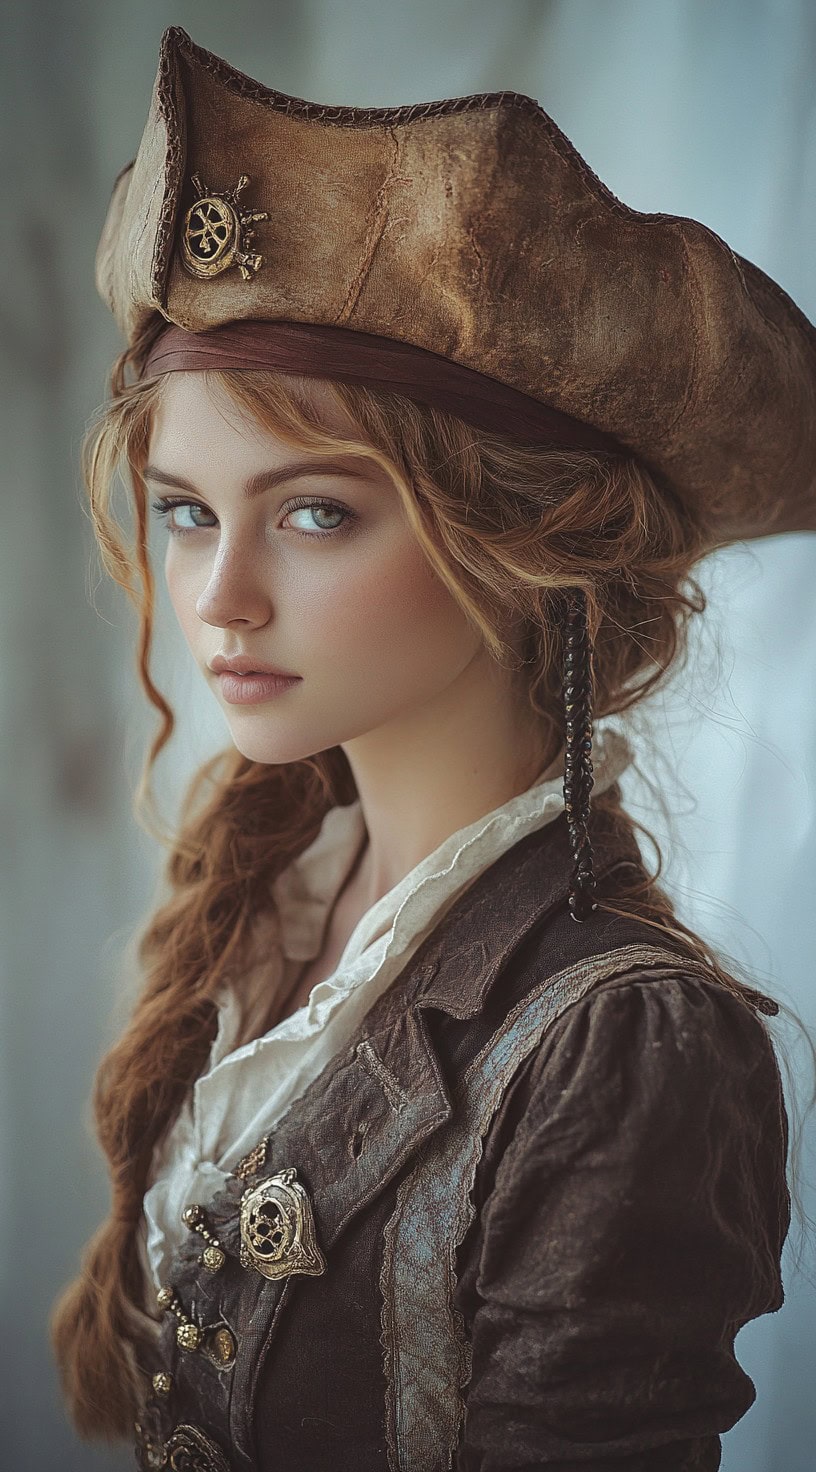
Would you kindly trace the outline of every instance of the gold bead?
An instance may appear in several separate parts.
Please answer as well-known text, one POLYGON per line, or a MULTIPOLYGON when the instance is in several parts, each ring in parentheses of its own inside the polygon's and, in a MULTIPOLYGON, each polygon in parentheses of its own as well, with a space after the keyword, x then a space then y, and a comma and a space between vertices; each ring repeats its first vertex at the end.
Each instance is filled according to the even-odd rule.
POLYGON ((167 1372, 158 1372, 152 1376, 153 1387, 157 1394, 164 1395, 168 1394, 172 1386, 172 1378, 167 1372))
POLYGON ((173 1303, 175 1295, 174 1288, 170 1285, 163 1285, 157 1293, 157 1302, 160 1308, 165 1309, 169 1308, 173 1303))
POLYGON ((206 1269, 211 1272, 217 1272, 223 1266, 226 1259, 223 1251, 218 1245, 210 1245, 205 1248, 199 1260, 206 1269))
POLYGON ((202 1338, 202 1331, 194 1324, 190 1322, 183 1322, 178 1325, 176 1332, 177 1343, 183 1350, 194 1351, 198 1349, 202 1338))
POLYGON ((182 1220, 189 1228, 194 1228, 202 1221, 203 1215, 201 1206, 197 1204, 191 1204, 184 1208, 182 1212, 182 1220))

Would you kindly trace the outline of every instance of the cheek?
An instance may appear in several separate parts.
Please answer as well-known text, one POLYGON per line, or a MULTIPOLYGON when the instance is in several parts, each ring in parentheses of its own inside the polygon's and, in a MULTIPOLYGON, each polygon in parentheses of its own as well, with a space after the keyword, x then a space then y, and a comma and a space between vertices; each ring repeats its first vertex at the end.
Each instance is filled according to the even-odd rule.
POLYGON ((355 566, 353 574, 341 575, 304 603, 305 630, 311 652, 324 652, 328 670, 359 687, 376 683, 392 688, 399 685, 420 685, 457 674, 476 649, 479 639, 444 585, 428 565, 412 538, 391 548, 385 557, 381 549, 355 566))
POLYGON ((173 556, 173 550, 170 546, 165 559, 165 581, 170 602, 180 627, 188 643, 192 646, 196 637, 200 632, 202 625, 196 610, 196 603, 207 578, 202 579, 201 570, 196 573, 190 558, 186 564, 184 560, 173 556))

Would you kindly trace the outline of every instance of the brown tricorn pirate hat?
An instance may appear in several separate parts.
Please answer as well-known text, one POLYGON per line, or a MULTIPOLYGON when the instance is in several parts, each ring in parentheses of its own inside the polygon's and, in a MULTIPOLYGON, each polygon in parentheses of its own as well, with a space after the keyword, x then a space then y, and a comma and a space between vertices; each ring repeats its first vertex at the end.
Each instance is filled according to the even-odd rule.
POLYGON ((232 323, 310 324, 335 331, 350 350, 367 335, 435 355, 467 382, 594 431, 639 457, 704 527, 708 546, 788 531, 816 530, 816 331, 788 294, 697 220, 630 209, 604 186, 547 114, 530 97, 506 91, 391 108, 330 107, 287 96, 251 79, 171 25, 164 33, 149 114, 137 155, 115 180, 96 259, 97 288, 129 342, 153 318, 197 334, 232 323))

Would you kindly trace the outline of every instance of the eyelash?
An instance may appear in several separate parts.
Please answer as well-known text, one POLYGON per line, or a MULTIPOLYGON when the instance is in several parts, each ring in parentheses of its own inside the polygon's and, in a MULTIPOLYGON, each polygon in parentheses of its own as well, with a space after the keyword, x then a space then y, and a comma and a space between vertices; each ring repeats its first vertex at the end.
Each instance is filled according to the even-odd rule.
MULTIPOLYGON (((357 514, 345 507, 330 500, 301 497, 291 502, 286 509, 286 513, 299 509, 325 508, 342 512, 347 519, 336 527, 319 529, 313 532, 305 531, 299 528, 290 528, 295 535, 314 540, 339 536, 350 530, 351 523, 357 520, 357 514)), ((175 508, 180 506, 195 507, 206 512, 207 508, 201 503, 181 498, 171 498, 161 497, 151 502, 152 509, 157 516, 166 517, 175 508)), ((170 535, 178 537, 186 536, 198 531, 210 530, 213 528, 199 527, 180 528, 172 526, 168 521, 166 529, 170 535)))

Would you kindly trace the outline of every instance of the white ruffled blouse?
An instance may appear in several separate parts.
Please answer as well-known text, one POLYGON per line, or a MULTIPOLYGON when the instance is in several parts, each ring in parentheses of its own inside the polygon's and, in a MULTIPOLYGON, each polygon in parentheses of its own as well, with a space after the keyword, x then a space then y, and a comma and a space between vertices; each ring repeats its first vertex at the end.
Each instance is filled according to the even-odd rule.
MULTIPOLYGON (((367 1011, 393 980, 465 887, 512 845, 556 818, 563 809, 563 754, 523 792, 450 836, 364 914, 350 937, 334 974, 314 986, 305 1005, 258 1036, 275 990, 293 986, 304 964, 319 952, 329 913, 366 837, 360 802, 328 810, 316 839, 272 883, 278 912, 257 933, 257 951, 240 980, 221 988, 218 1027, 206 1069, 196 1081, 172 1128, 155 1149, 137 1242, 145 1275, 145 1312, 156 1324, 155 1291, 166 1279, 169 1258, 187 1231, 180 1216, 186 1204, 204 1203, 218 1191, 239 1159, 261 1139, 350 1037, 367 1011)), ((630 745, 619 729, 596 727, 593 739, 594 791, 602 792, 617 779, 633 759, 630 745)))

